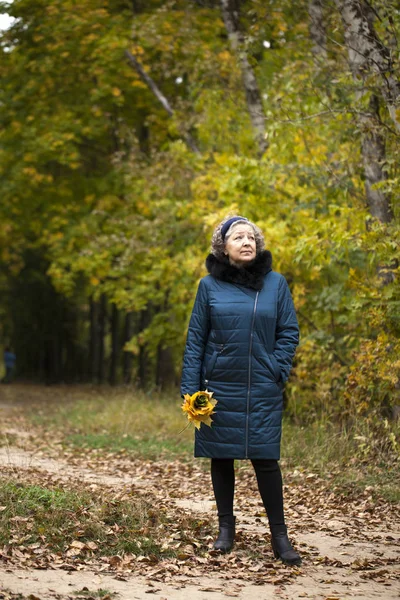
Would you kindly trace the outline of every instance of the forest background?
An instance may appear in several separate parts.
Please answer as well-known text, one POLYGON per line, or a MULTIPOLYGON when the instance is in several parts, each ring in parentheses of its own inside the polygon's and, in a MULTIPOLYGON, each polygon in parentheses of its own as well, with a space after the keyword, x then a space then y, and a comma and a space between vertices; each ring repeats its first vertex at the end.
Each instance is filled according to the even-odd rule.
POLYGON ((301 326, 301 342, 286 393, 287 414, 298 423, 324 416, 342 424, 365 418, 385 449, 398 449, 391 422, 400 404, 400 300, 399 267, 400 244, 399 165, 400 112, 399 51, 400 12, 395 1, 379 0, 244 0, 16 0, 0 3, 0 11, 13 16, 12 25, 0 34, 0 290, 0 333, 3 346, 10 345, 17 354, 17 378, 51 384, 60 382, 129 383, 146 390, 171 389, 178 384, 187 323, 214 226, 229 213, 243 214, 260 225, 273 256, 273 268, 288 278, 301 326))

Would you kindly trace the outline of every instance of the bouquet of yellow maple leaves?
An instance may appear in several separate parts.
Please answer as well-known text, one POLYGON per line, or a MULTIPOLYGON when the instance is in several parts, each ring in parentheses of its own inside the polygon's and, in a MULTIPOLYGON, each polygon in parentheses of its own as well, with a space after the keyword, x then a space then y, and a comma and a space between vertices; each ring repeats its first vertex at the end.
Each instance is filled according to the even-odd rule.
POLYGON ((201 423, 210 426, 212 425, 211 415, 215 413, 214 408, 217 403, 216 399, 212 398, 213 392, 206 391, 198 391, 191 395, 187 394, 184 395, 184 401, 181 408, 183 412, 187 414, 188 422, 193 422, 196 428, 200 430, 201 423))

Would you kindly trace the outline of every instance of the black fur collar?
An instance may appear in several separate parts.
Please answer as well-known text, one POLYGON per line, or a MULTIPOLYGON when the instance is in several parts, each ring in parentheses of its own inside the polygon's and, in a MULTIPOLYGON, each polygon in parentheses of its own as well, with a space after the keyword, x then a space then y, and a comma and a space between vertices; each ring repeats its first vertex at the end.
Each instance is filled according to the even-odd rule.
POLYGON ((222 261, 210 253, 206 260, 206 266, 210 274, 216 278, 233 284, 237 284, 259 291, 262 289, 265 275, 272 269, 272 258, 271 254, 267 249, 258 254, 254 260, 247 267, 237 267, 230 264, 226 256, 222 261))

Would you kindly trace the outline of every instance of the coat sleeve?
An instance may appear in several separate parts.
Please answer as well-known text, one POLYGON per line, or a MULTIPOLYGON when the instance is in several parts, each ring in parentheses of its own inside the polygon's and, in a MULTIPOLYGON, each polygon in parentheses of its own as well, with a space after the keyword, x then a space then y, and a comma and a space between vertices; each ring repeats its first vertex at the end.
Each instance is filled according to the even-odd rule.
POLYGON ((286 382, 291 371, 292 363, 299 340, 299 328, 293 300, 286 280, 283 276, 278 291, 277 323, 276 330, 275 345, 273 355, 277 362, 281 373, 282 381, 286 382))
POLYGON ((208 297, 206 283, 201 279, 198 289, 189 324, 184 355, 181 384, 181 394, 183 395, 187 393, 192 394, 201 389, 201 369, 210 326, 208 297))

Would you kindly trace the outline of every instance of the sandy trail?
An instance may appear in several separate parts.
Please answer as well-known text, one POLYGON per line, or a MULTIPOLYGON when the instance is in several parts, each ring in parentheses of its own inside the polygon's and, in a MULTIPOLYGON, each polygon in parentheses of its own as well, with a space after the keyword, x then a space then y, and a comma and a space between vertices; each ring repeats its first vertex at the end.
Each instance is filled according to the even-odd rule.
POLYGON ((56 598, 74 598, 84 587, 93 593, 100 589, 115 593, 120 600, 145 600, 151 598, 162 600, 225 600, 229 597, 235 597, 244 600, 274 600, 278 598, 289 600, 304 598, 315 600, 343 600, 349 598, 358 598, 364 600, 390 600, 398 599, 398 588, 380 586, 376 584, 358 584, 344 575, 341 580, 332 582, 333 576, 325 579, 321 576, 319 581, 308 575, 304 575, 289 586, 259 586, 247 584, 233 578, 229 580, 203 577, 190 583, 177 579, 173 585, 168 585, 156 581, 152 583, 139 576, 127 576, 127 581, 118 581, 112 576, 83 571, 76 573, 56 570, 52 571, 37 571, 29 573, 20 569, 12 573, 2 573, 3 587, 28 596, 32 594, 42 600, 52 600, 56 598))

